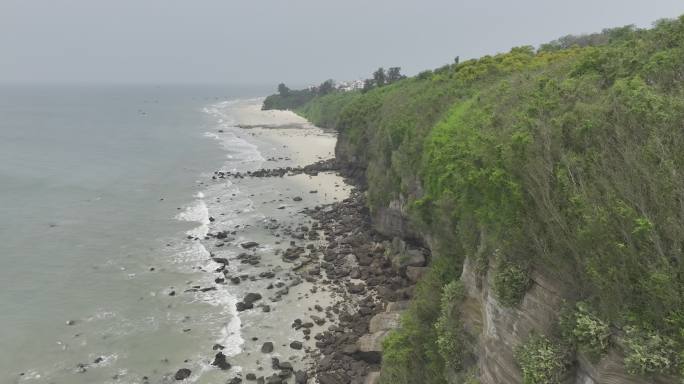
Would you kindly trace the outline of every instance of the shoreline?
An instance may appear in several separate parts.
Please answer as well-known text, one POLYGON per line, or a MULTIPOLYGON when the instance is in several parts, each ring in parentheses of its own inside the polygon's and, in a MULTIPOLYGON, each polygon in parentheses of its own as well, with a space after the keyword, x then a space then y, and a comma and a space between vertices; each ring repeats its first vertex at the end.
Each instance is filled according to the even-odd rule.
MULTIPOLYGON (((180 367, 174 376, 184 378, 190 368, 188 380, 207 382, 229 378, 232 383, 262 378, 274 383, 279 379, 301 382, 313 365, 306 351, 316 347, 310 333, 319 332, 336 321, 332 313, 321 313, 315 308, 329 308, 340 303, 337 296, 326 289, 299 277, 296 271, 323 245, 320 237, 309 230, 311 220, 301 213, 304 209, 343 199, 348 189, 339 177, 327 172, 315 176, 302 174, 265 180, 247 178, 228 180, 214 176, 226 170, 217 170, 205 184, 205 200, 210 203, 208 230, 203 238, 196 237, 187 241, 201 241, 211 260, 201 268, 211 276, 216 285, 205 287, 190 288, 209 291, 225 289, 236 297, 235 307, 230 309, 239 318, 240 332, 223 336, 242 339, 237 352, 219 342, 208 346, 211 356, 199 376, 195 376, 192 367, 180 367), (307 321, 314 312, 320 314, 320 319, 310 326, 307 321), (290 328, 299 320, 305 327, 290 328)), ((241 138, 257 149, 263 159, 254 164, 292 167, 305 165, 310 162, 332 156, 335 140, 330 134, 314 128, 294 129, 255 128, 248 131, 236 127, 236 121, 231 121, 232 129, 218 129, 217 140, 224 134, 241 138)), ((263 112, 249 111, 250 101, 246 101, 246 119, 258 119, 263 112)), ((283 118, 304 120, 294 114, 283 118)), ((238 122, 241 116, 234 116, 238 122)))
MULTIPOLYGON (((220 366, 223 361, 240 361, 241 370, 233 371, 230 383, 237 383, 241 380, 274 383, 303 383, 316 381, 322 384, 375 382, 380 368, 382 339, 398 325, 400 315, 412 293, 413 282, 406 274, 407 263, 398 262, 398 257, 407 247, 403 241, 383 236, 373 229, 360 187, 351 179, 344 179, 345 172, 334 158, 334 149, 328 152, 332 157, 311 153, 311 141, 316 142, 316 134, 329 137, 330 133, 313 126, 291 112, 280 112, 290 114, 287 118, 301 121, 294 123, 276 124, 269 122, 262 126, 251 121, 248 129, 236 127, 253 140, 274 144, 274 148, 287 148, 288 156, 264 156, 267 160, 262 168, 244 172, 217 170, 212 177, 213 182, 267 184, 273 188, 289 182, 291 196, 272 201, 281 205, 276 208, 287 215, 279 219, 267 218, 272 244, 263 253, 259 250, 269 239, 253 242, 236 241, 240 246, 252 252, 243 252, 232 258, 226 258, 221 272, 225 275, 224 281, 242 284, 245 280, 278 282, 249 292, 237 305, 243 328, 244 349, 238 356, 226 356, 218 351, 212 364, 220 366), (264 335, 269 328, 260 328, 254 311, 279 312, 277 328, 281 330, 269 336, 277 341, 267 341, 255 335, 264 335), (235 278, 236 270, 227 274, 228 266, 235 262, 257 266, 264 261, 272 272, 259 272, 257 278, 249 274, 235 278), (276 352, 263 353, 263 341, 274 343, 265 348, 276 352), (249 356, 257 362, 252 366, 245 360, 249 356), (349 194, 329 197, 341 191, 349 194), (269 289, 275 290, 275 295, 270 295, 269 289)), ((411 260, 411 267, 422 268, 426 261, 426 251, 421 249, 422 258, 411 260)), ((220 260, 215 253, 217 248, 208 250, 216 260, 220 260)), ((210 232, 208 238, 217 238, 217 233, 210 232)), ((270 116, 279 114, 268 110, 270 116)))

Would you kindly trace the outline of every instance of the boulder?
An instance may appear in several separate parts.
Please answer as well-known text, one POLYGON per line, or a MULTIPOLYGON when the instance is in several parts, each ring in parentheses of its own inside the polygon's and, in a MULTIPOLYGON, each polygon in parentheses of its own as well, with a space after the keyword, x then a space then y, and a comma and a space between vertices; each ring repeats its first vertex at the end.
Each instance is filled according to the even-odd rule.
POLYGON ((218 352, 215 356, 215 358, 213 362, 212 361, 212 365, 217 367, 221 369, 222 370, 227 370, 231 368, 231 364, 227 362, 226 357, 222 352, 218 352))
POLYGON ((408 266, 406 269, 406 276, 411 282, 415 283, 419 281, 421 277, 425 274, 428 268, 426 267, 420 267, 408 266))
POLYGON ((225 258, 212 257, 212 260, 217 263, 225 265, 228 265, 229 263, 229 261, 225 258))
POLYGON ((374 333, 382 331, 386 331, 399 328, 400 324, 401 312, 383 312, 385 313, 380 313, 372 317, 369 323, 369 332, 374 333))
POLYGON ((191 375, 191 370, 186 368, 182 368, 177 371, 174 376, 175 380, 179 380, 177 381, 183 380, 187 378, 191 375))
POLYGON ((274 346, 272 342, 265 342, 262 346, 261 348, 261 352, 264 353, 272 353, 274 349, 274 346))
POLYGON ((255 306, 251 303, 238 302, 237 304, 236 302, 236 308, 238 312, 241 312, 248 309, 251 309, 255 306))
POLYGON ((347 376, 341 373, 335 372, 326 372, 317 375, 318 383, 321 384, 348 384, 350 380, 347 376))
POLYGON ((303 346, 302 342, 296 341, 294 341, 290 343, 290 347, 293 349, 297 350, 301 350, 303 346))
POLYGON ((374 364, 380 363, 382 352, 382 342, 389 333, 391 331, 381 331, 363 335, 357 340, 356 345, 358 350, 357 354, 358 358, 367 362, 374 364))
POLYGON ((380 376, 380 372, 378 371, 374 372, 369 372, 364 381, 364 384, 375 384, 379 383, 380 376))
POLYGON ((386 312, 390 312, 401 311, 408 309, 410 304, 410 301, 398 301, 396 302, 392 302, 388 303, 386 308, 386 312))
POLYGON ((300 371, 296 371, 294 375, 295 377, 295 384, 306 384, 308 380, 308 375, 305 371, 299 370, 300 371))
POLYGON ((243 298, 243 302, 248 305, 253 303, 261 299, 262 298, 261 294, 257 293, 249 293, 243 298))

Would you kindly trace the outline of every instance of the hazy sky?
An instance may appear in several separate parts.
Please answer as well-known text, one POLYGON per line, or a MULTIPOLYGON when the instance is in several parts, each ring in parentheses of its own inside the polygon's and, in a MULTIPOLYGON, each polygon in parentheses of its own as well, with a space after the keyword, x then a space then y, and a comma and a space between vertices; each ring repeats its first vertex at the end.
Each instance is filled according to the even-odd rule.
POLYGON ((542 43, 569 33, 595 32, 607 27, 631 24, 648 27, 655 19, 684 15, 684 0, 393 0, 41 0, 0 0, 0 82, 29 82, 272 83, 283 81, 290 84, 318 82, 327 78, 350 79, 363 77, 379 66, 400 66, 409 74, 451 62, 457 54, 463 59, 509 50, 512 46, 542 43))

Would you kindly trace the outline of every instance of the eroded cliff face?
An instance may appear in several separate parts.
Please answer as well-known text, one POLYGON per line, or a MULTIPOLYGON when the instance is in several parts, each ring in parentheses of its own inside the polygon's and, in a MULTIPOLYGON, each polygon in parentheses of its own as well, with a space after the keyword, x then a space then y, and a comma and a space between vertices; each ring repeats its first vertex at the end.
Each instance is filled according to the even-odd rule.
POLYGON ((506 308, 498 302, 492 291, 491 273, 481 277, 477 272, 472 260, 466 259, 461 277, 466 293, 466 299, 462 309, 462 313, 465 331, 475 340, 477 365, 482 383, 522 383, 522 374, 514 359, 514 350, 526 340, 532 333, 549 334, 557 323, 557 317, 568 291, 557 281, 547 279, 541 274, 535 273, 532 277, 533 283, 519 306, 514 308, 506 308))
MULTIPOLYGON (((465 364, 475 368, 481 384, 499 384, 504 383, 519 384, 523 382, 522 373, 514 358, 514 350, 526 341, 531 334, 552 334, 557 331, 558 317, 565 303, 574 301, 574 287, 551 273, 537 268, 531 274, 531 286, 518 306, 511 308, 503 306, 493 293, 492 270, 480 274, 474 261, 467 257, 463 265, 461 279, 465 289, 465 299, 460 305, 463 323, 459 325, 467 335, 469 352, 465 364)), ((613 342, 614 347, 596 363, 581 354, 575 356, 576 360, 564 376, 563 384, 679 384, 677 378, 660 376, 645 378, 628 374, 623 363, 624 357, 620 351, 619 341, 617 337, 613 342)), ((418 232, 407 217, 404 202, 395 199, 386 207, 375 210, 373 217, 374 228, 387 236, 408 238, 414 240, 419 237, 430 250, 434 242, 429 234, 418 232)), ((432 257, 439 257, 432 248, 432 257)), ((461 383, 455 379, 452 383, 461 383)))

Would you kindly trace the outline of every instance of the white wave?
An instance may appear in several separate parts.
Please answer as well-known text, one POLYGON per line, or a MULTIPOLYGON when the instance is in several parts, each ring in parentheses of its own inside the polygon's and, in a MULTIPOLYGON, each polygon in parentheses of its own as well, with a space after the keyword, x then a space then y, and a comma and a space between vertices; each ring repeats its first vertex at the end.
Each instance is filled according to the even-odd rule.
POLYGON ((184 211, 180 213, 176 217, 177 219, 183 221, 196 222, 201 225, 186 232, 190 236, 199 238, 203 238, 208 233, 210 220, 209 210, 206 203, 203 199, 204 195, 201 191, 196 196, 198 199, 191 205, 186 207, 184 211))
POLYGON ((216 119, 217 129, 223 132, 220 136, 212 132, 206 132, 204 135, 218 140, 228 153, 227 158, 231 160, 235 159, 238 163, 261 162, 265 160, 257 146, 241 138, 236 134, 239 130, 231 108, 236 104, 245 102, 245 100, 232 100, 217 103, 204 108, 204 112, 212 116, 216 119))

